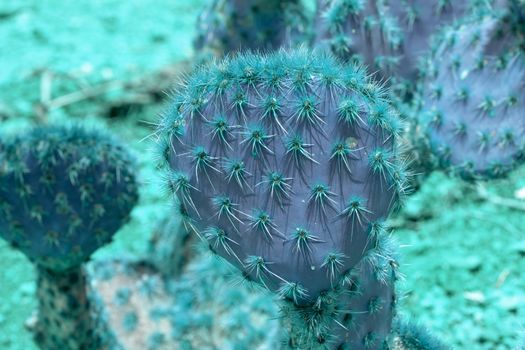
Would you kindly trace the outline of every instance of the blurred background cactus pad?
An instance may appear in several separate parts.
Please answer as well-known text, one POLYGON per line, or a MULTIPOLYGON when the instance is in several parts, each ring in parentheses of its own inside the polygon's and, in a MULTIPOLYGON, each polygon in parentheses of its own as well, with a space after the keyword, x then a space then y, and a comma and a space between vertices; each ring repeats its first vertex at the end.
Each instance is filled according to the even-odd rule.
POLYGON ((430 46, 431 37, 444 26, 452 24, 456 20, 468 13, 488 8, 491 0, 463 0, 459 1, 425 0, 319 0, 317 25, 318 29, 316 41, 340 57, 351 59, 364 63, 373 71, 377 70, 379 79, 387 80, 394 85, 413 85, 418 73, 421 61, 430 46))
POLYGON ((197 35, 194 43, 197 50, 202 50, 201 54, 221 57, 229 52, 243 50, 266 50, 277 49, 282 46, 291 46, 301 43, 307 36, 309 30, 308 26, 306 10, 303 2, 299 0, 212 0, 205 11, 199 16, 197 27, 197 35))
POLYGON ((494 12, 478 20, 472 20, 443 32, 440 36, 432 56, 428 61, 429 73, 424 85, 424 112, 421 116, 428 127, 431 150, 440 160, 441 165, 466 178, 502 176, 525 159, 525 64, 525 55, 522 49, 523 35, 518 23, 522 20, 518 12, 512 12, 512 7, 510 12, 494 12))
POLYGON ((0 168, 0 203, 3 213, 0 219, 0 235, 37 265, 37 286, 38 312, 28 325, 34 333, 36 343, 43 349, 118 349, 118 343, 105 321, 103 307, 92 294, 90 284, 82 265, 97 249, 111 241, 113 236, 129 218, 130 212, 138 200, 133 161, 128 152, 111 137, 97 130, 88 130, 80 126, 40 126, 11 138, 3 146, 0 168))
POLYGON ((187 225, 208 242, 211 250, 225 258, 240 269, 247 280, 258 282, 299 307, 295 313, 311 312, 312 319, 303 328, 293 323, 294 340, 302 348, 313 348, 312 341, 331 343, 336 320, 343 317, 349 324, 335 342, 336 346, 346 339, 359 348, 377 348, 388 332, 393 306, 394 259, 389 245, 384 220, 405 195, 406 164, 399 155, 396 141, 403 125, 385 97, 386 92, 372 81, 360 66, 342 64, 332 57, 299 50, 263 55, 245 54, 200 68, 186 80, 173 96, 172 104, 158 127, 159 151, 168 168, 165 178, 165 187, 176 195, 184 210, 187 225), (364 288, 355 297, 361 301, 359 307, 369 306, 361 316, 344 315, 353 298, 346 300, 347 305, 338 305, 355 286, 354 276, 364 288))
POLYGON ((99 247, 111 241, 113 235, 129 218, 130 212, 137 200, 137 188, 131 159, 126 150, 113 139, 99 132, 78 127, 47 126, 40 127, 14 137, 5 143, 0 165, 0 207, 2 211, 0 218, 0 235, 38 265, 53 270, 66 270, 82 263, 99 247))

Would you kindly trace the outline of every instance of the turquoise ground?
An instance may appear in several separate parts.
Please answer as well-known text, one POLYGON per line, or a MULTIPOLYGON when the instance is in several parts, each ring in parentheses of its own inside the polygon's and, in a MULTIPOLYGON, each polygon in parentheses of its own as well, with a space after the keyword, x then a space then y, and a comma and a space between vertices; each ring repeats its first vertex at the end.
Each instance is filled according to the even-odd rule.
MULTIPOLYGON (((410 198, 404 210, 392 219, 396 236, 401 245, 402 269, 405 279, 399 286, 404 295, 402 303, 403 313, 419 320, 457 349, 476 350, 495 350, 512 349, 525 330, 525 233, 525 201, 515 198, 515 193, 525 187, 525 167, 512 173, 509 179, 493 182, 485 186, 489 196, 480 196, 480 189, 439 173, 431 174, 419 191, 410 198)), ((57 97, 106 82, 135 80, 192 56, 191 41, 196 16, 204 1, 176 1, 131 0, 25 1, 0 1, 0 128, 2 132, 15 133, 41 120, 35 110, 38 101, 45 96, 45 76, 52 76, 51 95, 57 97)), ((148 236, 169 206, 169 201, 162 195, 150 151, 151 143, 142 140, 151 132, 150 122, 154 122, 164 106, 160 103, 133 108, 115 116, 109 115, 104 107, 121 96, 123 92, 117 87, 100 96, 51 111, 46 118, 53 120, 79 120, 109 128, 123 138, 137 157, 140 165, 141 197, 130 223, 118 233, 114 243, 98 252, 94 258, 118 255, 144 255, 148 236)), ((34 276, 31 266, 22 255, 0 242, 0 350, 31 350, 35 348, 23 325, 34 309, 34 276)))

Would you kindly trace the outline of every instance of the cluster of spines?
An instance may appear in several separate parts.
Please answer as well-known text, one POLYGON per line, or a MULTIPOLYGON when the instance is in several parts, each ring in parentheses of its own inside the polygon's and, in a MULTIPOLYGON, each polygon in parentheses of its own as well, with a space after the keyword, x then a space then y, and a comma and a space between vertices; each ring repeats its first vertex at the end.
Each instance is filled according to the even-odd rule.
MULTIPOLYGON (((367 4, 366 1, 359 0, 341 1, 330 1, 323 15, 328 30, 330 34, 330 45, 333 52, 342 57, 346 57, 353 56, 355 60, 362 61, 358 52, 352 52, 353 35, 344 31, 349 23, 355 23, 369 36, 376 27, 378 28, 385 46, 394 52, 399 51, 404 39, 404 35, 402 27, 397 18, 392 16, 388 12, 388 5, 383 1, 374 1, 374 5, 367 4), (376 18, 372 16, 364 17, 365 11, 369 6, 376 7, 380 14, 376 18)), ((375 60, 375 64, 382 69, 397 65, 400 57, 390 56, 378 56, 375 60)), ((417 19, 417 15, 413 8, 405 2, 398 5, 403 7, 404 16, 407 20, 409 28, 417 19)), ((436 14, 438 15, 442 12, 442 8, 436 7, 436 14)))

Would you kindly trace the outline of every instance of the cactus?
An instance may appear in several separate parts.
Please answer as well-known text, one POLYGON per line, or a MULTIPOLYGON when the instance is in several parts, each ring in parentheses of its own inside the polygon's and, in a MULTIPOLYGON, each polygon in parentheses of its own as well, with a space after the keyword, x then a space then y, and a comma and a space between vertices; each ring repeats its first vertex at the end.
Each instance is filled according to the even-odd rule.
POLYGON ((412 90, 418 73, 425 74, 424 70, 419 72, 420 61, 425 53, 430 47, 430 38, 442 27, 453 23, 456 19, 474 11, 481 11, 488 7, 490 0, 462 0, 458 1, 426 0, 319 0, 319 6, 322 10, 318 14, 321 18, 316 21, 318 28, 316 42, 342 58, 357 60, 366 64, 373 70, 378 72, 378 77, 383 80, 389 80, 396 89, 400 90, 401 95, 412 90))
POLYGON ((175 94, 173 103, 160 122, 157 132, 160 158, 166 160, 166 189, 179 199, 184 225, 207 242, 212 252, 223 257, 242 271, 244 281, 259 283, 282 298, 282 313, 289 330, 288 345, 300 349, 331 348, 346 343, 358 349, 379 349, 389 332, 395 301, 393 286, 397 267, 384 222, 390 210, 400 202, 406 190, 405 163, 398 153, 396 141, 402 125, 385 97, 385 90, 372 82, 360 66, 344 66, 332 57, 300 50, 288 53, 281 51, 267 56, 247 54, 199 68, 175 94))
POLYGON ((450 350, 451 348, 443 343, 432 335, 424 328, 412 322, 402 319, 396 319, 393 327, 394 331, 394 335, 392 340, 390 350, 450 350))
POLYGON ((423 122, 427 125, 431 151, 439 158, 441 166, 467 179, 492 178, 502 176, 525 158, 525 123, 523 116, 525 109, 525 100, 522 92, 525 86, 525 55, 520 49, 520 38, 507 14, 494 14, 479 20, 471 21, 445 33, 440 44, 435 50, 429 65, 432 74, 425 80, 423 96, 424 118, 423 122))
POLYGON ((194 256, 193 247, 195 243, 195 235, 192 235, 191 232, 185 229, 180 216, 175 214, 162 220, 150 239, 148 255, 150 262, 155 266, 157 271, 166 278, 174 278, 179 277, 194 256))
POLYGON ((221 57, 228 53, 233 51, 251 49, 265 50, 274 49, 284 46, 288 46, 295 42, 300 42, 306 36, 306 20, 305 11, 300 0, 213 0, 198 19, 197 34, 194 44, 196 50, 203 51, 204 55, 209 55, 221 57))
POLYGON ((129 218, 129 214, 137 199, 137 192, 131 160, 124 149, 107 136, 77 127, 59 127, 50 126, 33 129, 6 142, 0 162, 0 235, 14 247, 22 252, 36 265, 38 274, 37 293, 39 301, 35 339, 42 349, 111 349, 117 347, 111 332, 106 326, 96 302, 91 297, 86 275, 82 265, 96 249, 109 242, 114 234, 129 218))

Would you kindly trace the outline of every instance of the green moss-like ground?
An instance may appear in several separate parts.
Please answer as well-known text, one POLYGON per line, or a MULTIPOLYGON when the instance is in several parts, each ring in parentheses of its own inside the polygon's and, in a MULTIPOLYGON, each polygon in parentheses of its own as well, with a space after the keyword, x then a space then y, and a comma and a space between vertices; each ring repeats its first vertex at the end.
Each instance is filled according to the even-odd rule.
MULTIPOLYGON (((428 326, 457 349, 513 349, 524 330, 522 322, 525 316, 525 244, 524 233, 525 211, 518 210, 480 198, 477 187, 464 185, 460 180, 449 179, 442 173, 434 173, 424 184, 420 191, 411 198, 402 214, 392 221, 403 226, 396 230, 396 235, 403 246, 401 250, 404 265, 402 270, 406 277, 402 288, 406 294, 403 302, 404 310, 428 326)), ((525 186, 525 167, 514 172, 509 179, 492 182, 487 187, 493 198, 499 197, 512 198, 515 192, 525 186)), ((525 207, 525 201, 520 202, 525 207)))
MULTIPOLYGON (((420 320, 457 349, 476 350, 512 349, 524 331, 525 307, 525 212, 479 198, 476 188, 434 172, 425 182, 419 192, 411 197, 405 209, 391 221, 396 227, 395 234, 402 245, 403 272, 407 277, 401 288, 405 294, 402 304, 404 313, 420 320)), ((53 72, 52 96, 59 96, 107 81, 129 81, 190 57, 194 23, 200 7, 205 1, 82 0, 76 1, 51 0, 43 2, 18 0, 0 3, 0 42, 3 49, 0 55, 0 132, 16 132, 36 122, 34 108, 41 95, 42 71, 53 72)), ((162 104, 153 104, 109 117, 97 107, 118 97, 122 92, 118 88, 96 98, 51 111, 48 118, 52 120, 76 119, 107 127, 121 136, 135 153, 140 163, 141 196, 140 203, 134 211, 132 221, 117 234, 115 242, 97 253, 95 258, 117 255, 141 256, 145 251, 148 236, 168 208, 168 201, 161 195, 155 169, 149 153, 150 143, 140 141, 151 131, 146 122, 154 121, 162 108, 162 104)), ((23 256, 0 241, 0 350, 31 350, 35 348, 23 325, 34 309, 34 275, 31 266, 23 256)), ((511 199, 516 190, 525 187, 525 168, 516 170, 509 179, 493 182, 487 186, 489 193, 511 199)))

